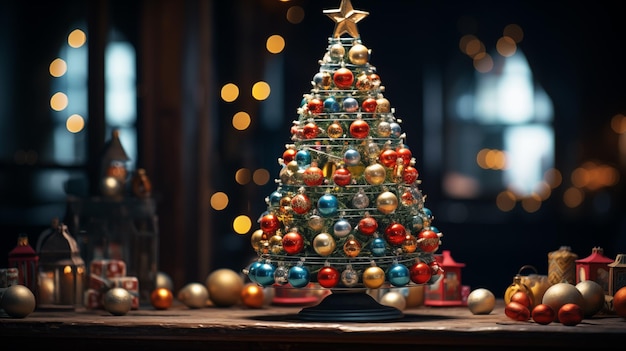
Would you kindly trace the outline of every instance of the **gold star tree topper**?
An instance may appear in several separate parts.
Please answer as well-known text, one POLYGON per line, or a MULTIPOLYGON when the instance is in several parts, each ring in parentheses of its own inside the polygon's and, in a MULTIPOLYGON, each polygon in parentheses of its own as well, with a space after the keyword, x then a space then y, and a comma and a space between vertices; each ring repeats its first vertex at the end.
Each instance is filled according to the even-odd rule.
POLYGON ((339 9, 324 10, 323 13, 330 17, 334 21, 336 22, 334 33, 334 37, 338 38, 345 33, 349 34, 352 38, 359 38, 359 33, 356 24, 361 20, 369 15, 369 13, 364 11, 354 10, 351 3, 351 0, 342 0, 339 9))

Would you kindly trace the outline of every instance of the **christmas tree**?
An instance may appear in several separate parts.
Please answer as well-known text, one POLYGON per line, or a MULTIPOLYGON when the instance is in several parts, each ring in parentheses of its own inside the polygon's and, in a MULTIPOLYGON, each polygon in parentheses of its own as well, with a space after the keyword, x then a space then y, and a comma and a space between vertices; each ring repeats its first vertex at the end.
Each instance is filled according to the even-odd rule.
POLYGON ((426 196, 421 193, 416 161, 407 145, 401 127, 402 120, 395 116, 395 111, 384 95, 385 89, 375 67, 370 62, 370 50, 362 43, 356 23, 368 16, 368 12, 354 10, 349 0, 342 0, 339 9, 323 10, 335 23, 334 35, 330 38, 318 72, 314 73, 310 91, 304 94, 291 129, 291 138, 278 162, 281 167, 276 189, 266 198, 267 210, 259 218, 259 228, 252 233, 251 243, 259 258, 244 270, 251 281, 263 286, 290 286, 294 288, 309 288, 312 284, 335 291, 402 287, 414 284, 424 284, 442 272, 434 257, 441 243, 442 233, 432 225, 434 216, 425 205, 426 196))

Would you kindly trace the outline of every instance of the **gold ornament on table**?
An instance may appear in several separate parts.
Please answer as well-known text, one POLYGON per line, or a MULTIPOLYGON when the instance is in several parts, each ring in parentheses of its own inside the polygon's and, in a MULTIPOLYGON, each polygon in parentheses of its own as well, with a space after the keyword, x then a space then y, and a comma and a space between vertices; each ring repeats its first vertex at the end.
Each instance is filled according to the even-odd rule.
POLYGON ((10 316, 16 318, 24 318, 31 314, 35 310, 36 304, 35 296, 29 288, 20 284, 12 285, 7 288, 0 288, 0 309, 10 316))
POLYGON ((103 305, 104 309, 113 315, 120 316, 127 314, 131 310, 132 304, 132 296, 129 291, 123 288, 119 287, 109 289, 104 295, 103 298, 103 305))
POLYGON ((241 293, 244 286, 244 280, 240 275, 231 269, 221 268, 210 273, 206 280, 205 284, 208 290, 210 300, 216 307, 230 307, 240 302, 241 298, 241 293))
POLYGON ((477 288, 470 292, 468 296, 467 304, 469 309, 473 314, 477 315, 486 314, 490 314, 493 310, 495 306, 496 302, 495 296, 490 290, 483 288, 477 288))
POLYGON ((380 302, 382 305, 394 307, 401 311, 405 310, 407 306, 407 301, 405 297, 401 292, 397 291, 389 291, 380 298, 380 302))
POLYGON ((208 291, 205 285, 195 282, 186 284, 177 294, 177 299, 181 302, 186 306, 193 309, 202 308, 207 306, 209 295, 208 291))
POLYGON ((170 289, 162 288, 157 288, 152 291, 150 297, 150 301, 153 307, 158 310, 163 310, 167 309, 171 307, 173 302, 173 294, 170 289))
POLYGON ((559 310, 566 304, 573 304, 578 305, 581 309, 585 304, 585 299, 580 291, 573 284, 562 282, 563 283, 558 283, 551 286, 545 291, 542 301, 542 303, 550 306, 558 314, 559 310))

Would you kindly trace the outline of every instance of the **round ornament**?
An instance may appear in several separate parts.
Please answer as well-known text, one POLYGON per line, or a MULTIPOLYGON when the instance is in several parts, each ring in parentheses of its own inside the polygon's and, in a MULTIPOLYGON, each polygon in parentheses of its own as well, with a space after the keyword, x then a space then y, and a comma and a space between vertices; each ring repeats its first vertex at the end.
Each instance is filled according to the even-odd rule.
POLYGON ((330 194, 324 194, 318 199, 317 206, 318 212, 324 217, 331 217, 337 213, 338 205, 338 200, 334 195, 330 194))
POLYGON ((363 72, 356 78, 356 82, 355 85, 358 90, 363 91, 367 91, 371 89, 372 87, 372 83, 368 75, 364 72, 363 72))
POLYGON ((363 65, 367 63, 369 58, 369 52, 368 48, 361 44, 355 44, 348 52, 348 57, 351 63, 358 65, 363 65))
POLYGON ((582 321, 584 317, 584 313, 582 308, 578 304, 572 303, 567 303, 562 305, 557 313, 557 317, 559 322, 566 326, 574 326, 578 324, 582 321))
POLYGON ((396 122, 391 122, 390 125, 391 131, 391 135, 395 136, 396 137, 400 137, 402 133, 402 131, 400 125, 396 122))
POLYGON ((391 266, 387 272, 387 279, 391 285, 398 287, 404 286, 410 282, 410 273, 408 268, 402 264, 396 263, 391 265, 391 266))
POLYGON ((371 266, 364 270, 362 279, 364 284, 367 288, 374 289, 380 288, 384 284, 385 280, 385 273, 380 267, 376 266, 371 266))
POLYGON ((424 229, 419 232, 418 237, 418 243, 422 251, 427 252, 433 252, 437 250, 439 246, 439 237, 436 232, 428 229, 424 229))
POLYGON ((321 231, 324 227, 324 219, 318 215, 312 215, 309 217, 308 224, 309 228, 310 228, 315 231, 321 231))
POLYGON ((292 161, 295 160, 295 156, 297 152, 294 148, 287 148, 283 153, 282 157, 284 164, 287 164, 292 161))
POLYGON ((279 227, 280 224, 278 219, 275 215, 271 214, 265 214, 260 220, 260 229, 265 233, 272 233, 276 231, 279 227))
POLYGON ((302 251, 304 247, 304 239, 300 233, 294 230, 291 230, 283 236, 282 241, 282 246, 284 251, 289 254, 293 255, 298 253, 302 251))
POLYGON ((412 157, 412 153, 410 149, 406 147, 401 147, 396 150, 397 156, 403 160, 403 165, 405 166, 409 166, 411 162, 412 157))
MULTIPOLYGON (((385 121, 382 121, 378 123, 376 130, 379 137, 389 137, 391 134, 391 127, 389 122, 385 121)), ((377 108, 379 108, 382 106, 379 104, 377 104, 377 108)))
MULTIPOLYGON (((103 305, 104 309, 113 315, 119 316, 127 314, 130 310, 132 306, 132 295, 126 289, 119 287, 109 289, 104 295, 103 298, 103 305)), ((165 291, 169 292, 170 290, 163 288, 158 288, 154 291, 161 289, 165 291)))
POLYGON ((418 171, 414 167, 409 165, 410 166, 405 166, 402 177, 405 184, 410 185, 416 182, 417 179, 419 175, 418 171))
POLYGON ((341 238, 346 237, 352 231, 352 227, 350 223, 350 222, 345 219, 341 218, 335 223, 333 227, 334 233, 335 236, 341 238))
POLYGON ((350 124, 349 131, 351 136, 358 139, 362 139, 366 138, 369 134, 369 128, 370 130, 369 124, 365 121, 359 118, 354 121, 350 124))
POLYGON ((255 271, 255 282, 263 287, 272 286, 275 280, 274 277, 275 268, 272 264, 265 262, 260 265, 255 271))
POLYGON ((556 317, 556 312, 548 305, 540 303, 533 308, 531 312, 531 318, 537 323, 542 325, 546 325, 551 323, 555 321, 556 317))
POLYGON ((241 291, 243 288, 244 282, 241 276, 233 270, 226 268, 222 268, 214 271, 208 275, 205 284, 209 292, 209 298, 213 304, 219 307, 227 307, 237 304, 240 300, 241 291))
MULTIPOLYGON (((389 113, 391 110, 391 106, 389 101, 385 98, 381 98, 377 99, 377 111, 375 112, 382 113, 389 113)), ((377 77, 374 77, 370 76, 370 78, 375 85, 377 83, 375 83, 377 80, 379 85, 380 83, 380 78, 376 76, 377 77)))
POLYGON ((340 279, 340 274, 336 268, 329 266, 327 266, 320 269, 317 276, 317 280, 320 285, 325 288, 333 288, 339 283, 340 279))
POLYGON ((511 295, 510 300, 511 301, 517 302, 525 306, 530 309, 532 309, 531 308, 533 304, 531 296, 529 293, 520 290, 515 292, 511 295))
POLYGON ((613 295, 613 301, 612 299, 614 313, 615 312, 618 316, 625 317, 626 319, 626 286, 619 288, 613 295))
POLYGON ((366 98, 361 105, 362 109, 363 112, 372 113, 376 111, 376 99, 372 98, 366 98))
MULTIPOLYGON (((381 84, 381 80, 378 74, 374 73, 369 74, 369 76, 372 86, 372 88, 379 88, 381 84)), ((381 111, 376 111, 379 112, 381 111)))
POLYGON ((324 178, 322 170, 317 165, 313 164, 303 172, 303 180, 306 185, 311 186, 317 186, 323 184, 325 178, 324 178))
POLYGON ((405 239, 401 244, 403 252, 408 253, 412 253, 416 251, 418 246, 417 241, 417 239, 411 234, 407 232, 405 239))
MULTIPOLYGON (((313 98, 308 102, 307 107, 311 113, 316 114, 322 113, 324 108, 324 103, 320 100, 316 98, 313 98)), ((305 125, 304 135, 305 133, 305 138, 309 139, 311 138, 306 136, 307 133, 306 128, 307 128, 305 125)), ((314 126, 316 125, 311 123, 315 129, 318 127, 314 126)))
POLYGON ((14 318, 24 318, 33 312, 36 306, 36 300, 34 295, 30 289, 24 285, 16 284, 8 287, 0 296, 0 308, 4 310, 5 313, 14 318))
POLYGON ((397 196, 393 193, 389 191, 385 191, 379 195, 376 200, 376 203, 378 211, 384 214, 391 214, 397 209, 398 205, 398 200, 397 196))
POLYGON ((351 97, 346 97, 342 102, 342 104, 344 111, 349 112, 354 112, 358 111, 359 106, 358 102, 355 98, 351 97))
POLYGON ((197 282, 187 283, 177 294, 177 299, 183 303, 187 307, 194 309, 205 307, 207 304, 209 294, 207 289, 205 285, 197 282))
POLYGON ((406 228, 402 224, 398 223, 391 223, 385 230, 385 238, 390 244, 395 245, 401 245, 405 239, 406 235, 406 228))
POLYGON ((359 232, 365 235, 371 235, 375 233, 378 228, 378 223, 374 217, 367 216, 367 217, 362 218, 359 222, 357 227, 359 232))
POLYGON ((342 166, 339 166, 333 174, 332 179, 335 184, 339 186, 346 186, 350 184, 351 182, 351 173, 346 167, 342 166))
POLYGON ((417 284, 422 284, 427 283, 430 279, 432 275, 432 269, 427 263, 423 262, 416 262, 409 269, 411 281, 417 284))
POLYGON ((337 61, 344 57, 345 53, 345 49, 342 44, 338 43, 331 45, 329 52, 331 58, 337 61))
POLYGON ((287 284, 288 282, 287 278, 288 276, 288 269, 284 265, 280 265, 275 269, 274 273, 274 277, 275 283, 281 286, 287 284))
POLYGON ((302 193, 295 195, 291 200, 291 208, 295 213, 300 214, 304 214, 308 212, 311 208, 311 202, 309 198, 306 194, 302 193))
POLYGON ((513 320, 518 321, 528 321, 530 318, 530 312, 528 308, 522 304, 517 302, 512 301, 505 305, 504 311, 506 316, 513 320))
POLYGON ((394 167, 392 166, 396 165, 396 161, 398 157, 398 155, 396 151, 389 148, 383 151, 382 151, 379 157, 381 163, 385 166, 389 168, 394 167))
POLYGON ((283 251, 282 242, 282 236, 277 234, 275 234, 268 240, 269 250, 274 254, 278 254, 282 252, 283 251))
POLYGON ((605 295, 604 290, 600 284, 595 281, 591 280, 585 280, 587 281, 582 281, 576 284, 576 288, 580 291, 585 301, 584 305, 582 306, 584 315, 586 317, 591 317, 602 310, 604 307, 605 299, 605 295))
POLYGON ((359 241, 355 239, 351 235, 345 242, 343 246, 343 250, 347 257, 354 257, 358 256, 361 251, 361 245, 359 241))
POLYGON ((336 243, 334 239, 330 234, 326 233, 317 234, 313 240, 313 247, 316 253, 322 256, 328 256, 332 254, 336 247, 336 243))
POLYGON ((345 270, 341 273, 341 282, 344 286, 348 287, 352 287, 356 285, 359 281, 357 272, 349 265, 348 265, 345 270))
POLYGON ((359 209, 363 209, 369 206, 369 198, 362 189, 356 193, 352 199, 352 203, 354 207, 359 209))
POLYGON ((335 98, 331 96, 325 99, 323 105, 324 111, 331 113, 335 113, 339 111, 340 110, 340 106, 339 102, 337 102, 335 98))
MULTIPOLYGON (((170 289, 161 288, 157 288, 152 291, 150 297, 151 303, 154 308, 158 310, 163 310, 167 309, 172 306, 173 300, 173 294, 170 289)), ((116 295, 121 295, 121 292, 116 292, 116 295)))
POLYGON ((496 301, 495 296, 490 290, 483 288, 477 288, 470 292, 468 296, 467 303, 469 310, 475 315, 490 314, 493 310, 495 306, 496 301))
POLYGON ((159 271, 158 273, 157 271, 156 285, 157 289, 159 287, 163 287, 168 289, 173 290, 173 282, 171 278, 167 273, 159 271))
POLYGON ((309 284, 310 280, 310 274, 307 268, 302 266, 294 266, 289 269, 287 280, 292 286, 296 288, 300 288, 304 287, 309 284))
POLYGON ((406 297, 401 293, 397 291, 389 291, 383 295, 380 299, 379 303, 382 305, 393 307, 401 311, 405 309, 407 305, 406 297))
POLYGON ((331 123, 327 128, 327 134, 329 138, 334 139, 339 138, 343 135, 344 131, 342 125, 336 122, 331 123))
POLYGON ((371 245, 371 251, 374 256, 380 257, 385 255, 386 251, 386 244, 384 240, 381 238, 377 237, 371 242, 370 247, 371 245))
POLYGON ((244 285, 244 286, 241 292, 241 300, 244 305, 251 308, 261 308, 265 301, 264 291, 263 288, 253 283, 248 283, 244 285))
POLYGON ((296 164, 299 169, 305 169, 310 166, 310 165, 312 161, 312 157, 309 151, 307 150, 301 150, 296 153, 295 158, 296 164))
POLYGON ((562 282, 551 285, 545 292, 542 298, 542 303, 549 305, 557 312, 557 319, 558 317, 558 312, 562 306, 568 303, 572 303, 580 306, 584 306, 585 300, 581 292, 573 284, 562 282))
POLYGON ((344 67, 343 67, 336 70, 333 75, 333 80, 335 84, 335 86, 339 88, 340 89, 345 89, 350 88, 354 80, 354 76, 352 72, 348 69, 344 67))
POLYGON ((251 282, 256 282, 256 269, 262 265, 263 264, 259 261, 255 261, 250 264, 246 270, 247 275, 251 282))
POLYGON ((383 165, 377 163, 373 163, 365 168, 364 173, 366 182, 371 185, 379 185, 383 184, 386 178, 386 171, 383 165))
POLYGON ((343 160, 346 166, 355 166, 359 164, 361 160, 361 156, 359 152, 356 150, 351 148, 351 149, 346 150, 346 151, 343 156, 343 160))

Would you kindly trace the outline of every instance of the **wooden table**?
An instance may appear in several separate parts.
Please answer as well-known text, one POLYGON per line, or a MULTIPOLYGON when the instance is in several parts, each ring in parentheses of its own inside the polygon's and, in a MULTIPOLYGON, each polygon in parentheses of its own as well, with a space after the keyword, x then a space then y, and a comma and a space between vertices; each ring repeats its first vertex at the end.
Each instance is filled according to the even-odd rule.
POLYGON ((614 348, 626 341, 626 319, 612 314, 599 314, 575 326, 565 326, 556 322, 545 326, 531 322, 516 322, 504 316, 503 301, 497 301, 495 309, 489 315, 473 315, 467 307, 435 307, 421 306, 405 309, 402 318, 396 320, 372 322, 330 322, 306 321, 299 317, 302 306, 272 306, 256 309, 239 306, 190 309, 178 303, 165 310, 156 310, 150 306, 143 306, 122 316, 115 316, 103 310, 62 312, 36 311, 21 319, 6 317, 0 318, 0 339, 3 345, 23 348, 36 346, 57 350, 113 350, 117 348, 143 350, 293 350, 301 351, 352 350, 507 350, 540 348, 565 349, 586 348, 592 350, 614 348))

